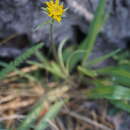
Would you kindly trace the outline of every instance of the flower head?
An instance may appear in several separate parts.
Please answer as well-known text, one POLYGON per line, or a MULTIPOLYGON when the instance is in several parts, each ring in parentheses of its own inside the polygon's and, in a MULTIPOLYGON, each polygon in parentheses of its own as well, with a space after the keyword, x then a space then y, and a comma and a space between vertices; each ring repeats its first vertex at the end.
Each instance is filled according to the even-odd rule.
POLYGON ((62 3, 61 5, 59 0, 54 0, 56 1, 53 0, 48 1, 50 2, 45 2, 46 6, 47 4, 46 11, 48 15, 49 16, 53 19, 57 21, 57 22, 61 22, 63 14, 65 11, 63 4, 62 3))

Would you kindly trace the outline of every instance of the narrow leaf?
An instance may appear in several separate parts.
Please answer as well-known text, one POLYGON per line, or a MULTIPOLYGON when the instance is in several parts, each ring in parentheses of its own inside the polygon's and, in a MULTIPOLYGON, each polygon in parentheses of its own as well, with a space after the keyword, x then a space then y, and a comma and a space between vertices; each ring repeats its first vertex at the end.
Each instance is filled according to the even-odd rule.
POLYGON ((87 91, 87 95, 89 98, 96 99, 106 99, 121 100, 130 100, 130 89, 122 86, 117 85, 113 86, 115 85, 110 86, 106 86, 102 84, 101 85, 95 88, 93 88, 87 91))
POLYGON ((93 78, 97 76, 97 75, 96 71, 91 70, 86 68, 84 68, 80 66, 79 65, 78 69, 81 73, 85 75, 93 78))
POLYGON ((56 116, 60 110, 63 105, 64 105, 64 101, 60 101, 56 102, 50 109, 49 112, 46 112, 48 113, 44 116, 36 127, 35 130, 45 130, 49 125, 49 121, 52 121, 56 116))
POLYGON ((12 62, 7 66, 0 72, 0 79, 2 79, 9 73, 14 70, 15 70, 15 68, 19 65, 25 60, 31 56, 33 53, 34 55, 34 52, 40 48, 44 47, 43 46, 42 42, 41 44, 36 45, 31 48, 27 50, 25 51, 27 52, 25 52, 15 60, 12 62))

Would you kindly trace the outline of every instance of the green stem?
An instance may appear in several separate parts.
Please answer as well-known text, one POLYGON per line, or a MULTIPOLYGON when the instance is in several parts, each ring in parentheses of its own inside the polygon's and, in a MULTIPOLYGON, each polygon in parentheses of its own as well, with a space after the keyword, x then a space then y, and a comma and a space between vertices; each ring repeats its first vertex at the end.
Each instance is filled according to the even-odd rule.
POLYGON ((51 50, 55 59, 57 59, 57 55, 56 46, 54 42, 53 35, 53 27, 54 21, 52 19, 52 22, 50 24, 50 42, 51 50))

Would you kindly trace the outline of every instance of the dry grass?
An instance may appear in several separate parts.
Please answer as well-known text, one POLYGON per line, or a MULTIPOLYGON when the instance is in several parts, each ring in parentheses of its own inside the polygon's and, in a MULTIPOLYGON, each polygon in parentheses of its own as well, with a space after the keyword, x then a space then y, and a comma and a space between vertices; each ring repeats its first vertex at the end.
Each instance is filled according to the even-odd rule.
MULTIPOLYGON (((105 101, 97 102, 90 101, 85 98, 81 93, 81 91, 84 91, 84 88, 80 89, 77 86, 72 88, 65 83, 60 83, 52 82, 40 83, 31 81, 25 82, 19 80, 23 78, 21 76, 14 72, 13 71, 5 80, 1 81, 0 86, 0 121, 4 122, 6 128, 14 128, 21 119, 24 119, 33 106, 40 100, 40 98, 46 95, 48 96, 48 100, 45 102, 45 106, 44 110, 40 113, 38 119, 39 119, 48 111, 50 104, 59 98, 68 97, 71 99, 63 108, 59 114, 54 122, 49 122, 50 126, 50 130, 113 130, 115 129, 111 119, 107 115, 107 104, 105 101)), ((23 72, 29 72, 33 71, 37 69, 37 67, 33 66, 29 67, 27 67, 20 70, 23 72)))

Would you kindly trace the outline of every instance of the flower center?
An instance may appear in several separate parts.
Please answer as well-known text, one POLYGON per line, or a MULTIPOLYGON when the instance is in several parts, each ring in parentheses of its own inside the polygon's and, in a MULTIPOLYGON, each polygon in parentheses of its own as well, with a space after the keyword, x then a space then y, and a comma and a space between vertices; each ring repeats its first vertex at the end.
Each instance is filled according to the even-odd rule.
POLYGON ((62 15, 62 10, 57 6, 55 6, 52 10, 53 14, 56 15, 62 15))

